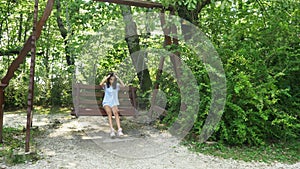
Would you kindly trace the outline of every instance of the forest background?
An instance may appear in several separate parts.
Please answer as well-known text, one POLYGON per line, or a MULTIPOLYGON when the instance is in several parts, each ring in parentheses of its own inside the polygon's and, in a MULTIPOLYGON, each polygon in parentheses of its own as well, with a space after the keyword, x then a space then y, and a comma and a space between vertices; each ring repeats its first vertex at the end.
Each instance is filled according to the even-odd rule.
MULTIPOLYGON (((156 0, 165 5, 174 4, 178 16, 187 20, 198 27, 212 42, 222 61, 226 77, 227 94, 225 108, 222 118, 210 140, 221 142, 228 145, 263 145, 267 143, 299 141, 300 129, 299 111, 300 103, 300 2, 295 0, 278 1, 274 0, 265 1, 259 0, 225 0, 221 1, 207 0, 156 0)), ((56 0, 53 11, 47 22, 37 43, 37 51, 35 81, 35 92, 34 105, 48 107, 72 107, 72 84, 77 63, 82 59, 78 54, 82 51, 87 40, 91 38, 90 34, 101 30, 103 26, 118 18, 122 18, 125 11, 135 13, 149 11, 143 8, 127 7, 117 5, 84 0, 56 0)), ((30 0, 2 0, 0 4, 0 77, 5 77, 8 68, 17 55, 32 32, 34 2, 30 0)), ((197 141, 208 113, 211 101, 211 89, 209 77, 204 65, 193 52, 190 52, 187 46, 183 45, 175 49, 181 53, 180 57, 189 67, 196 78, 200 95, 198 116, 186 139, 197 141)), ((30 55, 27 60, 21 65, 5 91, 5 110, 19 109, 26 108, 28 92, 30 55)), ((167 113, 161 118, 159 122, 168 126, 176 121, 181 102, 179 89, 175 79, 164 73, 159 82, 162 91, 166 94, 167 101, 166 106, 167 113)), ((111 47, 105 55, 95 62, 96 85, 106 73, 115 69, 121 61, 129 55, 128 41, 120 42, 111 47)), ((150 81, 140 84, 139 77, 130 83, 139 88, 140 102, 144 103, 143 98, 152 87, 155 82, 156 69, 150 69, 146 72, 137 76, 150 81)), ((148 47, 163 48, 163 37, 140 34, 139 39, 139 48, 148 47)), ((39 17, 48 3, 44 0, 40 0, 39 17)), ((148 62, 155 62, 156 60, 148 56, 148 62)), ((150 12, 161 12, 152 8, 150 12)))

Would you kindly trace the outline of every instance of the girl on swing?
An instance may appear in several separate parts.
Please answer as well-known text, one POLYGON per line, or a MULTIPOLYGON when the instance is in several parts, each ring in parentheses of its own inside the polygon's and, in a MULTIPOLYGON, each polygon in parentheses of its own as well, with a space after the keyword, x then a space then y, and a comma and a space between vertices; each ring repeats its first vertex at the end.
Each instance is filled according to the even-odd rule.
POLYGON ((120 137, 124 135, 121 128, 120 119, 118 111, 119 100, 118 97, 118 92, 120 88, 120 84, 122 88, 123 87, 125 86, 123 82, 117 75, 113 73, 109 73, 109 75, 103 78, 104 79, 100 82, 100 86, 102 86, 104 90, 105 93, 104 98, 102 103, 103 105, 103 107, 106 112, 108 116, 109 123, 110 129, 110 137, 114 138, 116 135, 120 137), (114 114, 116 122, 118 129, 117 134, 113 127, 112 118, 112 113, 114 114), (117 80, 121 83, 119 84, 118 82, 117 84, 117 80), (106 85, 105 83, 106 81, 106 85))

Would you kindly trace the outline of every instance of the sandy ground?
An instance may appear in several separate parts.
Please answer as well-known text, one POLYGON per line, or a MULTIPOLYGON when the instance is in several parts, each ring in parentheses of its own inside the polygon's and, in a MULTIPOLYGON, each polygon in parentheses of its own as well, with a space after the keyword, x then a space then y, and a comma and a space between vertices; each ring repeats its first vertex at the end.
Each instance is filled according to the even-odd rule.
MULTIPOLYGON (((2 164, 2 168, 23 169, 42 169, 46 168, 57 169, 55 168, 63 169, 67 168, 84 169, 88 168, 99 169, 193 169, 197 168, 206 169, 300 169, 300 163, 292 165, 277 163, 269 164, 263 163, 238 161, 231 159, 223 159, 197 153, 191 152, 185 147, 178 144, 178 140, 174 138, 166 132, 158 131, 150 126, 144 125, 136 125, 130 124, 131 119, 124 119, 123 122, 125 137, 112 139, 109 136, 109 129, 106 117, 82 117, 76 118, 66 115, 35 115, 33 119, 33 125, 43 131, 43 136, 35 139, 37 143, 38 151, 41 155, 42 159, 34 163, 30 162, 9 167, 2 164)), ((25 115, 8 114, 4 116, 4 126, 25 126, 26 122, 25 115)))

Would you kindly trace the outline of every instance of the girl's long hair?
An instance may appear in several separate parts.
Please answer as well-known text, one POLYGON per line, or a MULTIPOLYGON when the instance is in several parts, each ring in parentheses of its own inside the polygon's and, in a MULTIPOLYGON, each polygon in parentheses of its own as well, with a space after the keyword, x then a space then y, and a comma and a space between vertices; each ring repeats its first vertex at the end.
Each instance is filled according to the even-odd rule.
MULTIPOLYGON (((113 78, 114 74, 113 72, 109 73, 110 77, 109 75, 109 79, 108 77, 106 84, 108 89, 110 86, 110 80, 112 76, 113 78)), ((115 76, 115 79, 113 83, 112 84, 113 89, 116 89, 117 84, 117 80, 115 76)))

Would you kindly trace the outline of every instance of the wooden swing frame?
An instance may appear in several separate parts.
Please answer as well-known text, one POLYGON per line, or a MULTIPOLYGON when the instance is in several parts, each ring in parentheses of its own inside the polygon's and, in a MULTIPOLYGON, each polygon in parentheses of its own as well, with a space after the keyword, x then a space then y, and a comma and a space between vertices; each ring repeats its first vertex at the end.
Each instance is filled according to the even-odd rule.
MULTIPOLYGON (((33 30, 33 34, 28 38, 16 59, 11 63, 5 76, 1 79, 0 86, 0 143, 3 143, 3 122, 5 97, 4 93, 4 89, 8 86, 10 81, 13 77, 15 72, 18 68, 24 61, 27 55, 31 49, 32 53, 31 65, 30 68, 31 76, 34 77, 34 70, 35 66, 34 62, 36 46, 35 45, 35 41, 37 41, 41 34, 42 29, 50 15, 52 11, 55 0, 48 0, 46 7, 43 14, 38 22, 34 19, 33 30)), ((178 39, 170 37, 170 28, 165 28, 164 23, 165 25, 164 12, 166 10, 170 11, 173 15, 175 10, 171 7, 166 8, 161 4, 153 2, 149 2, 136 0, 93 0, 95 1, 111 3, 133 6, 139 7, 150 8, 158 8, 162 9, 163 13, 161 16, 161 22, 165 36, 164 46, 173 44, 178 45, 178 39)), ((25 152, 29 152, 30 129, 32 122, 32 113, 34 94, 33 96, 34 88, 34 80, 32 79, 29 83, 28 107, 27 112, 26 139, 25 148, 25 152)), ((160 59, 159 69, 155 78, 158 79, 161 77, 164 60, 164 56, 160 59)), ((173 64, 175 73, 180 64, 180 60, 172 58, 171 60, 173 64)), ((155 106, 150 108, 149 114, 152 115, 152 111, 164 111, 164 109, 159 109, 155 106)), ((157 90, 154 91, 152 98, 152 103, 155 101, 157 90)), ((38 0, 35 0, 35 9, 38 9, 38 0)), ((159 89, 159 84, 156 82, 154 86, 155 89, 159 89)), ((171 29, 173 33, 176 31, 176 27, 173 25, 171 29)), ((35 10, 34 18, 37 18, 37 10, 35 10)), ((176 76, 179 76, 179 73, 176 73, 176 76)))

